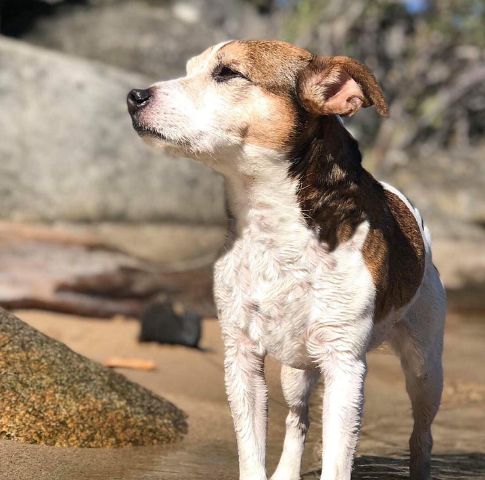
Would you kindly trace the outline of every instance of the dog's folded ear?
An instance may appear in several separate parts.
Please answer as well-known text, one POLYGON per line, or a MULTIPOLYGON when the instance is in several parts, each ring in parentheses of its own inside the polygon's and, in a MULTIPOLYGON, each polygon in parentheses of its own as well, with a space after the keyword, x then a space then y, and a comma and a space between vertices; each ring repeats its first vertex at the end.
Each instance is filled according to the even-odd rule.
POLYGON ((343 116, 352 116, 361 107, 367 107, 375 105, 377 112, 382 116, 387 116, 387 105, 383 97, 381 89, 371 71, 361 63, 348 57, 340 56, 316 56, 300 74, 298 79, 297 92, 299 99, 305 109, 318 115, 326 115, 337 114, 343 116))

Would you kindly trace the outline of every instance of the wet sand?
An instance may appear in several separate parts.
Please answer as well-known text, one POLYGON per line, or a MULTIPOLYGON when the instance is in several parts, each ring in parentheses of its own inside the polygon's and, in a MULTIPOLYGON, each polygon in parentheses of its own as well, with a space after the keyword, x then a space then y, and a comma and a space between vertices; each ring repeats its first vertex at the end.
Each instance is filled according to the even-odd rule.
MULTIPOLYGON (((167 480, 237 480, 237 459, 235 438, 223 384, 223 349, 218 325, 215 320, 205 320, 201 350, 137 342, 139 326, 136 321, 122 318, 111 320, 92 319, 35 311, 15 312, 25 321, 48 335, 65 343, 76 351, 101 362, 111 356, 138 357, 155 361, 157 368, 153 371, 118 370, 129 378, 172 401, 189 415, 189 433, 184 441, 172 447, 147 447, 109 450, 101 449, 70 449, 30 445, 9 441, 0 441, 0 479, 24 480, 116 480, 160 479, 167 480)), ((468 478, 485 479, 485 318, 465 318, 451 315, 448 320, 445 350, 445 390, 442 407, 434 425, 435 448, 434 478, 445 480, 468 478)), ((362 433, 354 479, 383 479, 406 478, 407 471, 406 460, 407 444, 412 425, 410 406, 398 360, 383 348, 369 356, 369 373, 366 383, 366 401, 362 433)), ((269 391, 269 426, 268 471, 271 475, 281 450, 286 410, 279 383, 279 365, 269 358, 266 369, 269 391)), ((305 479, 318 478, 318 449, 321 424, 319 409, 321 388, 312 397, 311 417, 312 422, 304 460, 305 479)))

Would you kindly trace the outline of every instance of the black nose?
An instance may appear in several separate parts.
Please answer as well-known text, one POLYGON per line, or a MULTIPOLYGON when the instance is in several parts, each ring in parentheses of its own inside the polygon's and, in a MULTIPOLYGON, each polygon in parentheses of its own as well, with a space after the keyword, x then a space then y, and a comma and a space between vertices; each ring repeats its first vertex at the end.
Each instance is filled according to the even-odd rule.
POLYGON ((129 113, 132 115, 134 114, 136 110, 146 104, 151 97, 151 94, 149 90, 138 89, 134 89, 129 92, 127 97, 127 101, 129 113))

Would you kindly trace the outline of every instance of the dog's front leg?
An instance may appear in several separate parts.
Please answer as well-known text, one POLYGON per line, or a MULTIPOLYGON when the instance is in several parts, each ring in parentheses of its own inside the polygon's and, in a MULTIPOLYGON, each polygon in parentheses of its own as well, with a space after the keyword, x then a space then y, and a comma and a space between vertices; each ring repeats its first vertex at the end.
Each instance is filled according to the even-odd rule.
POLYGON ((267 422, 267 389, 264 374, 264 354, 259 352, 257 346, 241 333, 225 337, 225 377, 227 394, 234 422, 238 445, 240 480, 266 480, 265 462, 266 450, 267 422))
POLYGON ((355 356, 347 352, 333 352, 332 358, 327 358, 322 364, 325 386, 323 405, 323 442, 321 480, 350 480, 353 460, 360 431, 363 402, 363 388, 366 369, 365 354, 361 356, 355 356))

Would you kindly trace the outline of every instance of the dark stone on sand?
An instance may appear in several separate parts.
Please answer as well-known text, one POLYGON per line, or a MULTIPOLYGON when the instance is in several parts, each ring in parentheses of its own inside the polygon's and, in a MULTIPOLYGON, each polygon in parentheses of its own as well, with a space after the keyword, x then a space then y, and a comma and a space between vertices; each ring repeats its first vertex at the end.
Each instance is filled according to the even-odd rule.
POLYGON ((142 324, 140 336, 140 341, 154 341, 166 344, 177 344, 186 346, 196 348, 200 339, 201 333, 201 316, 195 312, 187 309, 178 302, 174 304, 169 300, 161 300, 155 302, 148 306, 142 317, 142 324))
POLYGON ((129 380, 120 374, 74 352, 63 344, 44 335, 12 315, 0 309, 0 370, 2 378, 0 385, 0 438, 17 440, 30 443, 70 447, 113 447, 164 444, 176 441, 188 430, 184 413, 171 403, 129 380))

